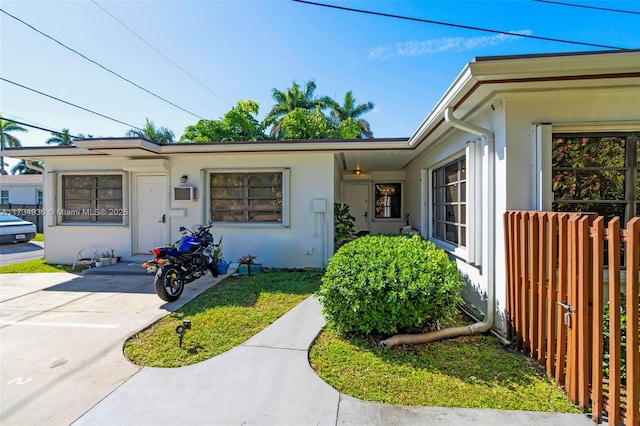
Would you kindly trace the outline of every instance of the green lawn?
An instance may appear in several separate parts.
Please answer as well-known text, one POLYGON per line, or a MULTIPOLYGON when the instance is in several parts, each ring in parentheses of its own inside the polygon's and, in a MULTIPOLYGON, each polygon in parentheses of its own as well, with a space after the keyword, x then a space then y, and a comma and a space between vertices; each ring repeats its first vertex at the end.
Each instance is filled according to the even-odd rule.
POLYGON ((196 363, 216 356, 240 344, 259 332, 313 293, 319 286, 322 271, 274 271, 257 275, 237 277, 229 277, 186 304, 180 309, 133 336, 125 344, 124 352, 127 357, 138 365, 158 367, 177 367, 196 363), (180 347, 175 327, 182 324, 183 319, 190 319, 192 328, 184 336, 182 347, 180 347))
POLYGON ((381 348, 377 339, 361 337, 346 337, 327 327, 318 337, 310 353, 310 363, 319 376, 338 391, 360 399, 396 405, 417 406, 430 406, 580 413, 576 406, 570 403, 562 390, 544 374, 535 361, 521 354, 504 348, 496 337, 484 335, 478 335, 414 346, 404 346, 381 348))
POLYGON ((49 264, 42 258, 4 266, 0 266, 0 274, 17 273, 35 273, 62 272, 79 273, 86 268, 79 269, 81 268, 72 269, 71 265, 55 265, 49 264))

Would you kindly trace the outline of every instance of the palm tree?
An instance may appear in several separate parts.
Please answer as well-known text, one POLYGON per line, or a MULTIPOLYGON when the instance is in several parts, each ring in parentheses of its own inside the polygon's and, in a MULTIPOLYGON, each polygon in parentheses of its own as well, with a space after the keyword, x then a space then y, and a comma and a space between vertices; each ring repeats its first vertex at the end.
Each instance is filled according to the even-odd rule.
POLYGON ((175 143, 174 137, 175 138, 173 131, 167 128, 163 127, 156 128, 153 122, 146 118, 146 124, 144 129, 131 129, 125 133, 126 136, 131 137, 136 137, 159 143, 175 143))
POLYGON ((8 133, 11 132, 27 132, 28 130, 16 124, 15 122, 2 119, 2 115, 0 115, 0 174, 4 175, 8 174, 5 169, 4 156, 4 151, 6 147, 22 147, 21 143, 19 139, 8 133))
POLYGON ((61 133, 55 132, 51 132, 52 137, 47 140, 45 144, 55 144, 59 146, 73 146, 73 137, 69 133, 69 128, 63 128, 61 133))
POLYGON ((316 83, 312 80, 307 82, 303 90, 295 80, 285 93, 277 89, 272 89, 272 97, 276 103, 271 110, 263 122, 263 127, 265 128, 271 125, 270 137, 276 137, 279 133, 283 118, 289 113, 299 108, 311 110, 316 109, 324 109, 330 105, 331 99, 327 97, 314 98, 314 92, 316 88, 316 83))
POLYGON ((333 100, 331 103, 331 111, 330 115, 333 120, 338 123, 351 119, 356 121, 362 130, 358 137, 361 138, 372 138, 373 134, 370 128, 370 124, 365 120, 358 117, 374 109, 375 105, 371 102, 367 102, 363 104, 358 105, 355 98, 353 96, 352 91, 348 91, 345 95, 342 106, 333 100))
MULTIPOLYGON (((27 166, 25 160, 23 159, 13 167, 12 166, 11 173, 14 174, 21 174, 19 175, 28 174, 41 174, 41 172, 33 169, 27 166)), ((39 167, 44 167, 44 163, 36 160, 35 164, 41 166, 39 167)))

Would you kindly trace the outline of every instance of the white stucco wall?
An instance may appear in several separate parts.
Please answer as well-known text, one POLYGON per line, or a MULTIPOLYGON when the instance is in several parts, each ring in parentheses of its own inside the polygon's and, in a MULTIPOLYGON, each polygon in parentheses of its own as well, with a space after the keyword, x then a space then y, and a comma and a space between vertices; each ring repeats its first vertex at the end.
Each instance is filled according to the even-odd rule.
MULTIPOLYGON (((594 132, 600 128, 610 130, 620 127, 640 126, 640 87, 610 89, 559 90, 540 92, 512 93, 497 95, 475 108, 475 113, 464 120, 493 131, 495 140, 495 187, 493 200, 488 199, 484 187, 482 197, 484 205, 490 202, 494 203, 494 232, 489 232, 489 218, 483 217, 482 226, 482 265, 478 267, 469 263, 464 250, 457 250, 455 258, 458 266, 469 282, 464 296, 470 306, 481 312, 485 311, 488 282, 488 266, 493 262, 496 297, 496 328, 504 330, 504 310, 506 305, 504 251, 504 234, 502 218, 505 211, 515 209, 527 210, 535 209, 539 194, 535 194, 536 180, 543 165, 536 162, 534 129, 536 124, 549 123, 557 128, 583 128, 594 132), (487 253, 490 237, 494 243, 494 251, 487 253)), ((430 238, 431 204, 430 176, 433 169, 463 154, 467 143, 479 137, 457 130, 451 130, 410 164, 406 171, 405 209, 415 219, 420 218, 420 223, 416 223, 425 237, 430 238)), ((551 159, 548 153, 542 161, 547 169, 551 159)), ((473 185, 468 177, 468 202, 473 185)), ((484 215, 485 209, 468 213, 477 215, 484 215)), ((485 167, 482 172, 483 180, 489 177, 485 167)), ((550 186, 542 190, 552 191, 550 186)), ((431 240, 449 249, 436 240, 431 240)))
MULTIPOLYGON (((334 158, 332 153, 257 153, 223 154, 173 156, 169 157, 168 186, 169 208, 185 208, 187 213, 185 217, 167 217, 171 242, 180 238, 179 226, 189 227, 208 221, 203 206, 207 199, 206 187, 201 169, 248 170, 258 168, 288 168, 290 172, 289 226, 267 225, 247 226, 222 224, 213 228, 216 240, 223 235, 223 259, 233 263, 243 255, 252 254, 266 267, 322 267, 330 255, 333 244, 334 158), (198 201, 173 201, 173 188, 181 185, 179 178, 186 174, 189 179, 188 184, 198 187, 198 201), (325 214, 312 212, 313 199, 326 199, 326 210, 325 214)), ((114 248, 117 254, 130 258, 132 240, 135 236, 131 219, 124 225, 59 225, 51 220, 45 223, 45 256, 49 262, 71 263, 79 249, 84 247, 106 249, 114 248)), ((107 157, 94 158, 51 159, 46 162, 46 172, 122 171, 122 164, 127 158, 107 157)), ((54 197, 55 192, 53 182, 48 181, 45 192, 45 209, 56 208, 54 197)), ((136 203, 131 188, 127 188, 126 195, 131 214, 135 214, 136 203)), ((130 173, 125 173, 127 187, 134 184, 130 173)))
MULTIPOLYGON (((564 90, 551 92, 512 94, 505 100, 506 118, 508 122, 507 135, 507 154, 509 158, 506 178, 507 208, 525 210, 534 208, 532 193, 535 161, 532 157, 534 146, 533 125, 546 122, 556 127, 569 125, 594 131, 601 127, 607 130, 628 124, 640 124, 640 86, 634 88, 599 88, 588 90, 564 90)), ((546 163, 551 161, 551 157, 543 159, 546 163)))
POLYGON ((183 218, 171 218, 171 238, 176 241, 180 235, 177 229, 181 226, 189 227, 195 223, 207 222, 208 217, 203 217, 202 203, 207 199, 205 182, 199 182, 201 169, 242 170, 256 168, 290 168, 289 226, 269 225, 247 226, 228 224, 221 224, 213 228, 215 237, 223 236, 223 258, 230 262, 234 262, 245 254, 257 255, 257 260, 267 267, 322 267, 329 255, 329 251, 333 246, 333 222, 334 184, 333 180, 334 160, 332 153, 261 153, 259 154, 219 154, 207 156, 191 156, 175 157, 171 159, 171 187, 180 186, 179 177, 187 173, 190 183, 198 182, 198 202, 171 201, 171 207, 187 208, 187 216, 183 218), (312 212, 313 199, 326 199, 326 210, 324 214, 312 212))
MULTIPOLYGON (((505 138, 503 109, 492 110, 489 106, 481 108, 473 118, 473 123, 494 132, 495 162, 496 186, 491 199, 489 194, 488 186, 484 185, 477 201, 479 205, 473 211, 468 204, 467 241, 468 247, 475 243, 471 227, 472 215, 478 216, 480 254, 471 263, 469 250, 465 248, 455 249, 439 240, 431 237, 432 171, 457 158, 467 155, 471 143, 482 145, 480 136, 455 129, 448 131, 441 140, 431 146, 408 166, 406 173, 406 186, 407 190, 406 207, 421 231, 422 235, 450 253, 467 282, 464 295, 467 306, 482 316, 486 311, 489 288, 490 268, 493 268, 496 300, 496 328, 500 330, 504 329, 504 315, 502 311, 506 305, 504 283, 504 278, 499 270, 502 264, 499 260, 502 255, 501 219, 506 197, 504 189, 505 159, 504 150, 505 138), (495 212, 493 219, 487 215, 491 203, 495 212), (492 247, 489 235, 495 235, 497 244, 492 247)), ((482 164, 482 178, 486 183, 489 176, 488 159, 484 154, 479 160, 482 164)), ((467 173, 467 203, 474 195, 473 190, 475 183, 473 177, 467 173)), ((471 159, 467 156, 467 169, 471 159)), ((482 148, 478 147, 478 152, 482 153, 482 148)))
POLYGON ((6 175, 0 178, 0 189, 4 191, 8 191, 8 202, 14 204, 30 204, 32 205, 37 203, 37 190, 42 190, 43 187, 42 182, 31 182, 34 175, 6 175))

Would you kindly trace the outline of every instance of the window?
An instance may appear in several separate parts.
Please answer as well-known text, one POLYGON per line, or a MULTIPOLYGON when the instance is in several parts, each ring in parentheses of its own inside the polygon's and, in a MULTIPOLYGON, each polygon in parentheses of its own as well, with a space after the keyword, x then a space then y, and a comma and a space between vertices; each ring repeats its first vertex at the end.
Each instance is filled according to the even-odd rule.
POLYGON ((0 204, 9 204, 9 190, 0 190, 0 204))
POLYGON ((401 218, 401 184, 397 183, 385 183, 381 184, 375 184, 375 218, 401 218))
POLYGON ((62 180, 62 222, 95 223, 122 223, 127 211, 123 207, 123 180, 122 175, 63 175, 62 180))
POLYGON ((624 223, 640 213, 640 203, 638 199, 640 192, 640 177, 638 169, 640 150, 640 136, 636 133, 617 133, 573 134, 553 134, 552 142, 553 211, 570 212, 594 212, 605 217, 607 223, 613 216, 619 216, 624 223))
POLYGON ((36 189, 36 194, 35 196, 36 204, 41 205, 43 204, 43 191, 38 189, 36 189))
POLYGON ((434 237, 456 246, 466 247, 466 175, 465 158, 462 157, 432 172, 433 186, 433 193, 432 232, 434 237))
POLYGON ((283 182, 287 176, 284 171, 266 172, 230 173, 210 173, 210 186, 211 216, 214 222, 238 223, 286 224, 283 206, 285 185, 283 182))

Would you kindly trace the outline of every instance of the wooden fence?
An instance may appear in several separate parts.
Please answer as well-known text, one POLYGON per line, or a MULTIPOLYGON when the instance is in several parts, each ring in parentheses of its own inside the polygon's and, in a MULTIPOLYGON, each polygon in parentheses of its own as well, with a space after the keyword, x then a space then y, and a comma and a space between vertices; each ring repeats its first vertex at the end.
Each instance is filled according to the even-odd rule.
POLYGON ((633 218, 622 230, 619 218, 613 218, 605 228, 604 218, 592 214, 509 211, 504 215, 507 283, 507 324, 510 338, 539 362, 556 382, 564 387, 570 400, 586 411, 590 409, 597 424, 606 416, 610 425, 640 426, 640 346, 639 311, 640 217, 633 218))

